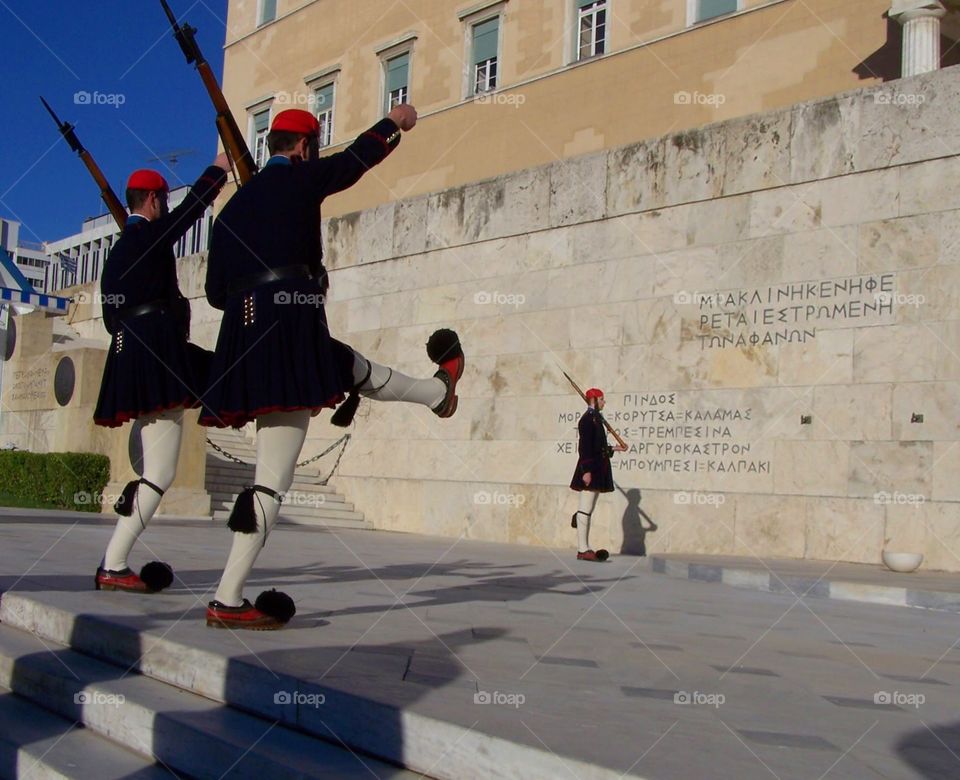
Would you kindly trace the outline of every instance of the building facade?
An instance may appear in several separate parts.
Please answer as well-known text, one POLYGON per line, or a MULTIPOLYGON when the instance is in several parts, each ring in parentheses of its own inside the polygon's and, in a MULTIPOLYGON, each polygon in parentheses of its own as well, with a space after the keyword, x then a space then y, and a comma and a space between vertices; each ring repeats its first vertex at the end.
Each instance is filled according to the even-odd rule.
POLYGON ((340 150, 399 101, 409 101, 420 110, 421 126, 404 141, 404 151, 358 186, 331 201, 326 213, 336 215, 749 114, 775 109, 923 71, 930 60, 956 63, 956 11, 941 3, 912 0, 772 0, 498 0, 457 3, 421 0, 386 5, 368 0, 230 0, 225 50, 224 91, 258 161, 264 162, 270 117, 284 108, 303 107, 319 115, 325 147, 340 150))
MULTIPOLYGON (((84 221, 81 231, 71 236, 45 244, 45 290, 54 291, 99 281, 103 266, 120 233, 111 214, 104 214, 84 221)), ((213 208, 208 208, 203 215, 173 247, 177 259, 208 250, 213 217, 213 208)), ((173 209, 182 202, 189 190, 188 185, 170 191, 170 205, 173 209)))
POLYGON ((15 264, 17 268, 38 293, 48 293, 47 280, 47 271, 49 260, 41 244, 24 241, 19 236, 20 222, 0 218, 0 250, 5 251, 15 264))
MULTIPOLYGON (((752 100, 786 101, 781 108, 648 137, 641 122, 661 122, 661 113, 730 111, 730 101, 706 105, 693 81, 682 82, 688 99, 637 113, 638 124, 627 129, 642 139, 579 155, 566 147, 570 135, 592 126, 605 143, 625 129, 609 117, 634 108, 606 89, 605 102, 593 100, 606 68, 617 68, 636 52, 651 58, 654 45, 617 54, 609 21, 575 8, 577 43, 589 43, 594 56, 584 63, 563 66, 526 87, 556 91, 588 74, 592 86, 572 108, 558 101, 516 107, 500 102, 477 132, 492 127, 485 144, 441 147, 463 113, 482 110, 479 98, 433 109, 418 100, 418 43, 407 60, 408 94, 396 73, 404 73, 392 45, 414 23, 405 17, 377 32, 375 16, 350 48, 327 52, 341 62, 345 84, 348 61, 372 39, 393 42, 380 66, 368 112, 355 122, 358 133, 394 99, 410 99, 422 107, 424 121, 400 152, 330 204, 342 210, 347 197, 368 198, 397 181, 409 156, 420 156, 428 177, 467 177, 480 157, 489 167, 521 158, 529 127, 563 151, 548 162, 454 186, 436 186, 413 178, 408 188, 428 190, 346 215, 332 215, 326 225, 330 332, 379 361, 416 376, 432 368, 422 346, 437 327, 454 327, 469 356, 454 420, 440 420, 428 410, 399 404, 362 403, 357 415, 357 433, 336 468, 335 483, 377 528, 553 547, 572 545, 569 519, 577 498, 568 488, 576 457, 576 419, 584 407, 559 370, 608 394, 607 417, 631 446, 616 458, 616 492, 603 499, 593 518, 594 545, 633 555, 648 552, 794 557, 878 564, 883 551, 923 553, 926 568, 960 572, 960 67, 891 81, 797 103, 759 87, 776 77, 810 90, 807 50, 825 30, 842 35, 833 51, 839 64, 822 68, 822 91, 850 76, 851 63, 864 63, 880 76, 875 46, 902 28, 890 68, 935 66, 946 9, 935 2, 900 3, 891 21, 881 5, 782 1, 744 9, 663 40, 699 40, 706 48, 688 50, 702 71, 727 57, 720 49, 732 26, 777 11, 781 21, 738 41, 740 57, 753 60, 752 100), (791 38, 785 25, 794 13, 822 18, 791 38), (512 122, 527 134, 511 148, 498 134, 512 122)), ((368 6, 320 0, 289 11, 284 3, 230 5, 268 18, 247 46, 279 47, 251 70, 250 93, 294 88, 276 75, 283 68, 311 75, 289 52, 316 46, 327 29, 319 19, 282 28, 283 21, 313 8, 342 9, 346 26, 368 6), (281 32, 303 38, 270 43, 281 32)), ((203 296, 207 259, 200 253, 178 266, 183 293, 192 300, 192 340, 205 348, 216 343, 221 317, 203 296)), ((495 84, 509 97, 509 13, 537 14, 534 5, 507 0, 496 29, 503 31, 495 63, 489 55, 474 64, 476 84, 495 84)), ((462 42, 490 55, 488 4, 452 14, 462 42)), ((82 339, 107 343, 95 303, 77 305, 69 325, 82 339)), ((302 457, 321 454, 343 431, 329 424, 329 414, 313 417, 302 457)), ((57 433, 81 426, 54 425, 49 409, 34 409, 33 425, 57 433)), ((345 89, 333 84, 333 140, 338 138, 345 89)), ((623 96, 640 77, 618 72, 623 96)))

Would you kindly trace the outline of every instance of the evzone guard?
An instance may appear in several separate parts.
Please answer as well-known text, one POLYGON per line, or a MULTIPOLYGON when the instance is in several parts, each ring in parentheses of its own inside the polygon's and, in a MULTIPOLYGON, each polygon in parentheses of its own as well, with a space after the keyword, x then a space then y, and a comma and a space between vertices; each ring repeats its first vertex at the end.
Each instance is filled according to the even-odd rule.
POLYGON ((589 545, 589 534, 591 519, 599 494, 613 492, 614 488, 611 464, 612 452, 626 451, 627 447, 619 438, 616 446, 609 445, 606 436, 606 423, 601 414, 605 404, 603 392, 597 388, 591 388, 582 394, 588 406, 578 423, 578 460, 570 486, 572 490, 579 492, 579 505, 571 520, 571 526, 578 531, 578 548, 577 559, 596 562, 604 562, 610 557, 606 549, 592 550, 589 545))
POLYGON ((128 555, 156 512, 163 495, 175 479, 182 432, 184 409, 198 406, 205 387, 210 354, 189 342, 190 305, 178 287, 173 247, 215 199, 225 183, 229 164, 226 154, 219 155, 194 184, 181 204, 171 212, 168 208, 168 184, 158 172, 146 169, 133 172, 127 183, 126 200, 131 213, 105 264, 101 281, 103 320, 111 339, 94 416, 95 424, 114 428, 132 420, 140 420, 143 455, 142 477, 127 484, 115 506, 119 520, 94 579, 97 590, 119 590, 149 593, 164 589, 173 581, 172 571, 166 563, 149 562, 137 576, 128 566, 128 555))
POLYGON ((311 113, 296 109, 281 111, 273 120, 267 142, 271 156, 265 167, 230 199, 214 224, 206 283, 207 300, 223 314, 200 424, 219 427, 240 426, 255 420, 257 448, 255 484, 239 494, 228 523, 234 535, 226 566, 206 618, 208 626, 264 630, 281 628, 296 612, 291 598, 275 591, 264 592, 252 605, 243 595, 243 587, 279 515, 283 494, 289 489, 311 416, 341 404, 330 421, 349 426, 361 396, 383 401, 404 401, 425 406, 444 419, 457 411, 456 385, 464 370, 464 357, 457 335, 451 330, 436 331, 427 342, 428 357, 440 367, 432 378, 416 379, 371 361, 329 334, 324 305, 327 282, 320 237, 320 205, 326 197, 350 187, 395 149, 402 133, 414 128, 418 115, 411 105, 399 105, 340 153, 319 157, 319 122, 311 113))

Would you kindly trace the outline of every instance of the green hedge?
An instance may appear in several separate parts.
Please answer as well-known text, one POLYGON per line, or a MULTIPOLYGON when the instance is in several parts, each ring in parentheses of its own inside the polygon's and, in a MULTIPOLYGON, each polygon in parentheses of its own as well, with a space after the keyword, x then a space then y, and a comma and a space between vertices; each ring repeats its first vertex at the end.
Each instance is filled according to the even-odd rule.
POLYGON ((103 455, 84 453, 48 453, 44 454, 16 451, 0 451, 0 492, 11 504, 33 506, 39 505, 54 508, 93 512, 100 512, 100 497, 109 479, 110 469, 109 458, 103 455))

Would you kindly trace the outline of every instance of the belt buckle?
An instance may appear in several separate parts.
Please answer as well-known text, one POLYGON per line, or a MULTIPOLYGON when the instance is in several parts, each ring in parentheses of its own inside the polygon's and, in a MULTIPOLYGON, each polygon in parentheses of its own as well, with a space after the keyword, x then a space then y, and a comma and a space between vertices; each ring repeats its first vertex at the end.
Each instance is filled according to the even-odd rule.
POLYGON ((256 314, 255 295, 251 292, 243 296, 243 323, 244 327, 248 327, 254 324, 256 320, 256 314))

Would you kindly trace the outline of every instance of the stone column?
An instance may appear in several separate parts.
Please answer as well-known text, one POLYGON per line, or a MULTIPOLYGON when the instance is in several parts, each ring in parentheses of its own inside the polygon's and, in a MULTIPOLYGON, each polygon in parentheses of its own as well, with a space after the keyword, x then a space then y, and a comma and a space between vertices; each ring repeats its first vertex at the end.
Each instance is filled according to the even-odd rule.
POLYGON ((939 0, 894 0, 889 14, 891 18, 895 19, 903 26, 902 65, 901 77, 909 77, 940 69, 940 18, 945 15, 946 9, 939 0))

